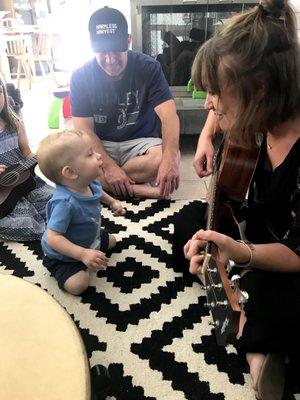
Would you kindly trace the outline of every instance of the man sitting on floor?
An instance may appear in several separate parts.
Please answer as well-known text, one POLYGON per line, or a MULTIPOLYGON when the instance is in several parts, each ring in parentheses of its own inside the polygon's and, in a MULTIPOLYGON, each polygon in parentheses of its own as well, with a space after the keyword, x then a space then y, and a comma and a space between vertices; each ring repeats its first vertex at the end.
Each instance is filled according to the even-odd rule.
POLYGON ((163 74, 159 63, 148 55, 128 50, 131 38, 128 34, 127 22, 123 14, 116 9, 105 7, 93 13, 89 22, 90 38, 95 57, 73 73, 71 80, 71 108, 75 128, 87 132, 93 141, 95 151, 102 155, 104 170, 101 180, 103 187, 117 195, 162 198, 168 198, 173 191, 179 187, 179 122, 173 98, 163 74), (158 117, 161 123, 162 140, 157 130, 158 117))

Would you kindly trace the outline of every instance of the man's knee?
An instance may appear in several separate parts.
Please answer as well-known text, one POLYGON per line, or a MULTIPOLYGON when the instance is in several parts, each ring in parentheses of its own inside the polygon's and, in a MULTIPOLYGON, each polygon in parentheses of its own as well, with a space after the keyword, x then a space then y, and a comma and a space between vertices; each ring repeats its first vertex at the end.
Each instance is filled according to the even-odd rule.
POLYGON ((123 163, 122 168, 126 173, 129 176, 137 183, 141 183, 150 182, 156 179, 157 174, 162 158, 162 145, 158 145, 149 148, 143 155, 137 156, 129 160, 124 164, 123 163))
POLYGON ((146 155, 149 155, 149 161, 153 167, 153 169, 154 167, 157 171, 162 159, 162 148, 161 144, 156 146, 151 147, 146 151, 146 155))

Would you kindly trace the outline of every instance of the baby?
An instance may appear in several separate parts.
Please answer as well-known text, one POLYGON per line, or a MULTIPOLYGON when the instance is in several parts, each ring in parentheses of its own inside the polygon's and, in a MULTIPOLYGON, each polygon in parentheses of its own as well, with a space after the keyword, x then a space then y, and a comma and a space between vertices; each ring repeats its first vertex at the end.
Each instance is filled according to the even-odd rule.
POLYGON ((44 254, 43 263, 58 282, 59 287, 74 295, 79 295, 88 288, 91 271, 97 271, 106 267, 108 260, 105 253, 108 249, 112 249, 116 243, 116 238, 101 227, 101 206, 100 201, 110 206, 115 216, 123 215, 125 211, 121 203, 103 191, 100 183, 96 180, 101 171, 102 165, 101 155, 93 151, 93 144, 88 134, 75 130, 68 130, 48 135, 40 144, 37 154, 40 169, 45 176, 56 184, 54 194, 47 204, 47 228, 43 235, 41 243, 44 254))

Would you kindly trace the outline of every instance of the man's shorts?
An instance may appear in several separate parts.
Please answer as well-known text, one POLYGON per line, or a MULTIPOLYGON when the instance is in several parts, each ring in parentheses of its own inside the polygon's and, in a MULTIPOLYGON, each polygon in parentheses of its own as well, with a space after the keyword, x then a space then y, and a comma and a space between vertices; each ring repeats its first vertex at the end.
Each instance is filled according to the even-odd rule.
MULTIPOLYGON (((87 268, 82 262, 78 261, 70 261, 70 262, 54 259, 44 256, 43 260, 43 264, 57 281, 60 288, 64 290, 64 284, 69 278, 82 270, 86 270, 87 268)), ((109 235, 107 230, 101 228, 100 234, 101 242, 99 251, 105 252, 108 250, 109 240, 109 235)))
POLYGON ((103 140, 101 141, 106 151, 116 163, 120 167, 124 165, 127 161, 138 156, 145 154, 149 148, 163 144, 162 143, 162 139, 153 137, 146 137, 121 142, 117 142, 107 141, 103 140))

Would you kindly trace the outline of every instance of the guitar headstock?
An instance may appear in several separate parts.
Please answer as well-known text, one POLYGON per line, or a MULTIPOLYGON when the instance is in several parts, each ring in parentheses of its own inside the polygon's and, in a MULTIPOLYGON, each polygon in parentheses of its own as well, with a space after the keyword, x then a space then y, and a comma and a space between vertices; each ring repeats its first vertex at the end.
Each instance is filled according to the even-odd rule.
POLYGON ((214 324, 217 343, 220 345, 225 345, 233 342, 236 338, 238 332, 241 309, 239 305, 238 298, 235 287, 232 286, 231 282, 228 278, 225 266, 215 260, 211 254, 207 253, 204 260, 202 271, 204 275, 207 300, 207 305, 209 308, 214 324))

